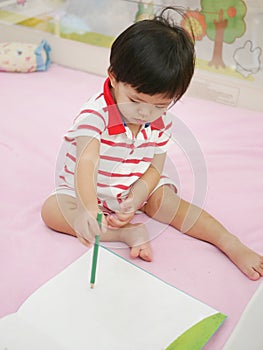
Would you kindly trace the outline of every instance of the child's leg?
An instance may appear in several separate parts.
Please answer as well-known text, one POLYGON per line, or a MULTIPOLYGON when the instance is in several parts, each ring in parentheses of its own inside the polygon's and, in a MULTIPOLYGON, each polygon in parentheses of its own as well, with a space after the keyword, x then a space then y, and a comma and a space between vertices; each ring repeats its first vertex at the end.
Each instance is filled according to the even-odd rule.
MULTIPOLYGON (((82 230, 83 234, 88 234, 88 227, 86 224, 84 215, 78 210, 78 206, 76 198, 63 194, 54 194, 47 198, 43 205, 41 213, 43 220, 47 226, 56 231, 78 237, 83 244, 89 245, 89 242, 79 235, 74 229, 74 227, 78 226, 78 230, 82 230)), ((130 255, 134 258, 139 257, 147 261, 152 261, 152 254, 147 231, 144 225, 140 224, 129 224, 124 227, 117 229, 108 229, 106 233, 102 233, 100 236, 101 241, 125 242, 131 249, 130 255)))
POLYGON ((240 242, 238 238, 233 235, 214 218, 205 211, 179 198, 172 188, 168 186, 162 186, 153 193, 142 210, 148 215, 161 222, 168 223, 177 229, 195 238, 211 243, 221 250, 237 265, 239 269, 251 279, 256 280, 263 276, 263 257, 251 250, 240 242))

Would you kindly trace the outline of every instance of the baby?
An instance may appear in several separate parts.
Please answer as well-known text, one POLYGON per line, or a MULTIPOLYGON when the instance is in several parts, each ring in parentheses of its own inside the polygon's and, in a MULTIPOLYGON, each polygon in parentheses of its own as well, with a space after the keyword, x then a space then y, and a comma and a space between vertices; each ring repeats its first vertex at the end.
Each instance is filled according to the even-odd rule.
POLYGON ((117 241, 124 242, 131 248, 130 255, 134 258, 139 257, 147 261, 152 261, 152 250, 144 224, 132 224, 135 213, 139 210, 154 219, 172 226, 184 233, 201 240, 209 242, 217 247, 231 259, 243 273, 253 280, 259 279, 263 274, 263 257, 245 246, 213 217, 203 210, 179 197, 173 180, 162 175, 171 133, 172 119, 167 110, 182 97, 188 87, 194 72, 195 53, 193 40, 186 31, 176 24, 167 13, 172 9, 166 8, 155 19, 141 21, 132 25, 117 37, 112 46, 108 74, 102 91, 95 95, 84 105, 64 139, 61 170, 58 175, 55 193, 48 197, 42 207, 42 217, 47 226, 57 231, 76 236, 86 245, 93 240, 99 229, 96 218, 98 212, 103 211, 104 215, 101 236, 101 241, 117 241))

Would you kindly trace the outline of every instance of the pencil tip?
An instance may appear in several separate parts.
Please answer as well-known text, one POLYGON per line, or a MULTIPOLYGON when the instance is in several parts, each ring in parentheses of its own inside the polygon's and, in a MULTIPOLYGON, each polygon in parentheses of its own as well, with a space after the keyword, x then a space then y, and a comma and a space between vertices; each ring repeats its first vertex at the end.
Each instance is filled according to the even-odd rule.
POLYGON ((94 284, 92 282, 90 285, 91 290, 92 289, 94 288, 94 284))

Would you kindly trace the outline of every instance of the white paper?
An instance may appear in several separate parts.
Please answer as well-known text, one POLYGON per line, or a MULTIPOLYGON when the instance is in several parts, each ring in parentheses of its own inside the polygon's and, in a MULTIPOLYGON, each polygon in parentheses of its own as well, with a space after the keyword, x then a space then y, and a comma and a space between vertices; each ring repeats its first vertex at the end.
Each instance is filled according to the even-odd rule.
POLYGON ((100 246, 97 270, 95 288, 91 289, 89 284, 92 256, 92 249, 85 254, 29 297, 16 314, 9 315, 0 320, 0 350, 40 350, 44 349, 53 350, 91 349, 102 350, 108 349, 117 350, 164 349, 179 336, 196 323, 209 316, 214 315, 217 311, 164 282, 104 248, 100 246))
POLYGON ((233 350, 231 349, 246 350, 250 349, 257 350, 263 350, 263 337, 262 326, 263 304, 263 281, 258 288, 246 307, 237 325, 226 343, 223 348, 223 350, 233 350))

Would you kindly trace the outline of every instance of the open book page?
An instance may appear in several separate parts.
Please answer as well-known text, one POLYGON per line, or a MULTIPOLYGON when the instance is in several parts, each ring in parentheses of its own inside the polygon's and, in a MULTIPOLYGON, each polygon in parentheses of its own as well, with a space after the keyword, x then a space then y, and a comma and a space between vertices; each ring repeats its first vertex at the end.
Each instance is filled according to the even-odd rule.
POLYGON ((116 350, 120 349, 131 350, 149 349, 153 350, 168 349, 179 349, 175 343, 186 343, 201 344, 194 349, 200 350, 226 318, 212 308, 164 282, 104 248, 100 246, 95 288, 91 289, 89 283, 92 258, 92 249, 85 254, 29 297, 16 314, 8 316, 0 320, 0 350, 37 349, 45 336, 50 345, 47 349, 82 350, 91 349, 102 350, 109 349, 116 350), (15 323, 15 337, 10 346, 10 338, 4 336, 14 329, 15 323))
POLYGON ((28 323, 25 319, 19 317, 19 312, 5 317, 0 320, 0 350, 29 350, 33 349, 42 350, 65 350, 54 339, 50 338, 48 334, 46 334, 44 329, 43 331, 39 329, 37 324, 28 323))

